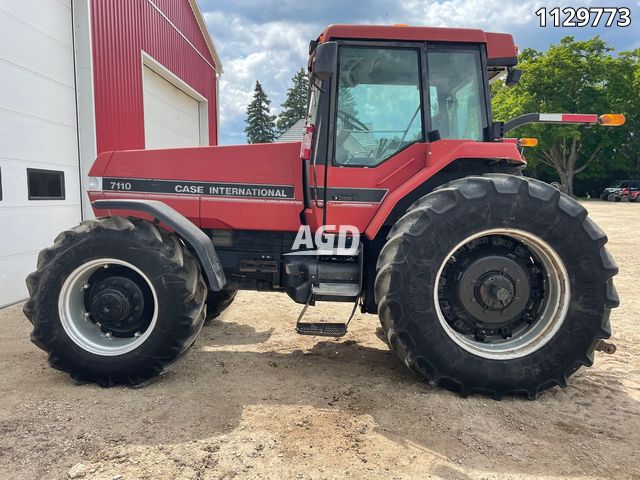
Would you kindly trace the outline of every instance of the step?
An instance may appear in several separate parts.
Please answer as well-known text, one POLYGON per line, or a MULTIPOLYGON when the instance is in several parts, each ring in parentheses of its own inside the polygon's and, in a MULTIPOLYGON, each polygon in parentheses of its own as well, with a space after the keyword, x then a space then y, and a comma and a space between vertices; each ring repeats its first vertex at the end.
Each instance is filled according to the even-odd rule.
POLYGON ((343 337, 347 332, 347 325, 343 323, 325 323, 320 322, 316 323, 298 323, 296 327, 297 334, 315 336, 334 337, 343 337))
POLYGON ((355 283, 320 283, 317 285, 312 285, 312 292, 314 299, 321 299, 318 297, 342 297, 352 299, 354 299, 359 296, 361 289, 360 285, 355 283))

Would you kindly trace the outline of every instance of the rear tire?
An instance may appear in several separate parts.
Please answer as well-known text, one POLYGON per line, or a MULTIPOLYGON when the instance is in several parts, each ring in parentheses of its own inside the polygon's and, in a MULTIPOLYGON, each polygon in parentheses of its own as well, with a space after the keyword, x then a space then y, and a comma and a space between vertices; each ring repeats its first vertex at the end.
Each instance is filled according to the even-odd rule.
POLYGON ((88 221, 59 235, 51 247, 39 253, 37 270, 26 279, 30 297, 24 308, 24 313, 33 325, 32 342, 48 353, 48 361, 52 367, 69 373, 78 382, 94 382, 105 387, 117 384, 140 385, 165 372, 193 343, 203 324, 207 291, 198 263, 176 236, 144 220, 117 216, 88 221))
POLYGON ((207 311, 205 321, 207 323, 220 316, 233 302, 237 294, 237 290, 224 290, 217 292, 209 291, 206 302, 207 306, 207 311))
POLYGON ((486 394, 498 399, 507 394, 523 394, 530 398, 555 385, 565 386, 567 378, 582 365, 591 366, 597 341, 610 337, 609 311, 619 303, 612 279, 618 269, 605 248, 606 236, 587 216, 586 210, 576 202, 547 184, 530 178, 494 174, 483 177, 469 177, 454 181, 414 203, 392 229, 378 259, 375 292, 381 323, 391 347, 406 365, 436 384, 466 395, 474 392, 486 394), (473 305, 484 302, 479 310, 473 305))

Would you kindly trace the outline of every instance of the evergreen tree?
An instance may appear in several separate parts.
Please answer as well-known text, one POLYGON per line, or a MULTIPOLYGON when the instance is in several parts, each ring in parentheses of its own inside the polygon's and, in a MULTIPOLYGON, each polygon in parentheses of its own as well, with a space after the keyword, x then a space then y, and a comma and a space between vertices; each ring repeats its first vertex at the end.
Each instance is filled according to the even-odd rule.
POLYGON ((357 103, 354 97, 349 88, 345 88, 340 91, 338 102, 338 107, 340 111, 347 113, 355 117, 359 116, 356 108, 357 103))
POLYGON ((288 89, 286 101, 281 105, 283 109, 278 117, 277 124, 278 132, 282 133, 291 127, 298 121, 306 116, 308 85, 308 79, 304 68, 301 68, 292 79, 293 85, 288 89))
POLYGON ((275 138, 275 116, 270 114, 270 102, 260 82, 256 81, 253 99, 247 108, 247 114, 245 131, 249 143, 272 143, 275 138))

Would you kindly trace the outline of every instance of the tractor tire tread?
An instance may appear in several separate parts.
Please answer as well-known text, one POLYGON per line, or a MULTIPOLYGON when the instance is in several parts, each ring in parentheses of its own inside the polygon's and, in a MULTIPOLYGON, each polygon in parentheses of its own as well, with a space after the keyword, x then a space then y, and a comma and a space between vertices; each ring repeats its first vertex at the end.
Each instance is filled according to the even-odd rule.
MULTIPOLYGON (((587 217, 587 210, 576 202, 543 182, 522 176, 503 174, 487 174, 480 177, 469 177, 455 180, 446 184, 412 204, 392 228, 378 258, 375 286, 375 297, 382 326, 391 348, 406 365, 426 378, 430 384, 447 388, 465 396, 475 393, 487 395, 498 400, 507 395, 523 395, 530 399, 536 399, 542 391, 555 385, 566 386, 568 377, 581 366, 592 366, 595 348, 599 340, 609 338, 611 334, 609 318, 611 310, 619 305, 619 299, 612 278, 618 271, 616 264, 606 249, 607 237, 601 229, 587 217), (538 199, 555 203, 560 210, 572 217, 582 218, 582 228, 586 234, 599 248, 604 280, 602 287, 606 292, 606 304, 599 331, 595 334, 590 347, 568 365, 562 374, 531 386, 509 389, 489 389, 465 384, 441 371, 426 356, 415 353, 414 341, 407 329, 408 319, 400 298, 401 291, 390 289, 391 278, 403 276, 403 272, 416 267, 408 254, 413 243, 419 241, 420 234, 438 217, 443 218, 463 200, 478 201, 493 192, 514 195, 528 195, 538 199)), ((421 267, 435 269, 439 265, 421 265, 421 267)))

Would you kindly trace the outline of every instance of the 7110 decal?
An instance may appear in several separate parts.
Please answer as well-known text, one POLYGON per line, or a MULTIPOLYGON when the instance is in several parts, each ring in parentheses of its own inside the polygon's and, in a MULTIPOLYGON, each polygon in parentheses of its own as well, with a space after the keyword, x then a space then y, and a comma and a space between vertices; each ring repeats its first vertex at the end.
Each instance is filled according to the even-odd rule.
POLYGON ((626 27, 631 25, 631 12, 629 8, 625 7, 582 7, 578 8, 568 7, 563 8, 557 7, 549 9, 543 7, 534 12, 539 18, 541 27, 553 26, 554 27, 596 27, 600 26, 609 27, 615 26, 620 27, 626 27))
POLYGON ((294 199, 294 185, 249 184, 242 184, 211 182, 168 180, 162 180, 127 178, 116 178, 104 177, 102 184, 102 190, 147 193, 200 195, 204 196, 277 199, 294 199))

